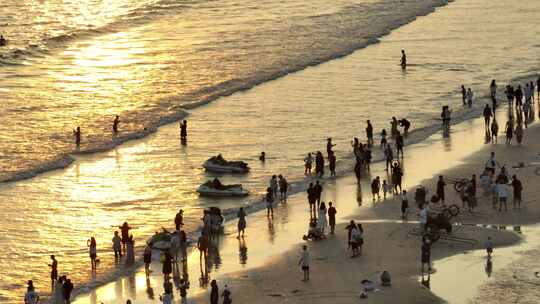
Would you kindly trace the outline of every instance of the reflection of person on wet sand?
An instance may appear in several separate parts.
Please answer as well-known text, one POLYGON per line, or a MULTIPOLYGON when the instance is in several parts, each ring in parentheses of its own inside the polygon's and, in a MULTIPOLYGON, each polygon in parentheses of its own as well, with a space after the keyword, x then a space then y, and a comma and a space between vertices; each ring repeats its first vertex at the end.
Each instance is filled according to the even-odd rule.
POLYGON ((486 273, 488 278, 491 277, 492 272, 493 268, 493 265, 491 257, 488 257, 486 261, 485 271, 486 273))
POLYGON ((246 244, 245 239, 241 238, 240 240, 239 238, 239 261, 241 265, 245 265, 247 262, 247 257, 248 259, 247 252, 247 248, 246 244))
POLYGON ((205 235, 201 235, 198 240, 197 245, 197 247, 200 253, 200 259, 201 263, 204 257, 204 259, 205 265, 206 263, 208 252, 208 239, 205 235))
POLYGON ((428 272, 427 277, 425 280, 424 275, 422 272, 421 280, 421 284, 424 286, 428 289, 430 289, 430 275, 428 272))
POLYGON ((148 299, 153 300, 154 298, 154 293, 153 289, 151 285, 150 278, 151 277, 147 276, 146 281, 146 294, 147 292, 148 299))

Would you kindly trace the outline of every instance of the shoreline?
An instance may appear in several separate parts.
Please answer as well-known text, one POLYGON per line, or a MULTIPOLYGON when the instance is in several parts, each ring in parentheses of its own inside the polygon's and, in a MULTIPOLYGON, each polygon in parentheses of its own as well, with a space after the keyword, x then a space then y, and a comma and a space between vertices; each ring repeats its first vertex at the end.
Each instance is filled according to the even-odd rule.
POLYGON ((208 93, 208 88, 202 88, 179 98, 181 101, 192 97, 196 100, 182 104, 172 105, 169 100, 173 100, 179 96, 167 96, 161 103, 170 105, 161 116, 154 120, 145 122, 143 130, 131 130, 119 138, 106 142, 99 146, 89 148, 79 152, 75 150, 61 154, 54 158, 43 163, 39 163, 30 168, 25 169, 1 178, 0 183, 10 183, 32 178, 45 173, 66 168, 74 162, 73 155, 82 155, 100 153, 109 151, 125 143, 135 140, 142 139, 158 131, 160 127, 175 123, 189 115, 185 110, 193 110, 234 94, 242 93, 260 85, 280 79, 289 75, 304 71, 312 67, 316 67, 326 63, 343 58, 362 50, 372 45, 379 43, 380 38, 387 36, 393 31, 413 22, 420 17, 426 16, 447 5, 453 2, 453 0, 433 0, 430 6, 424 7, 413 16, 406 16, 406 19, 399 20, 369 37, 363 37, 358 42, 348 49, 340 50, 322 57, 315 57, 309 62, 302 63, 284 70, 277 69, 271 74, 258 79, 253 77, 247 78, 244 84, 235 79, 229 80, 215 85, 212 92, 208 93), (233 86, 224 88, 229 83, 238 83, 233 86), (172 109, 173 113, 166 113, 172 109))
MULTIPOLYGON (((433 135, 429 138, 438 137, 438 140, 430 140, 416 144, 406 150, 405 166, 410 165, 407 159, 409 158, 408 153, 414 154, 414 152, 406 152, 411 151, 419 150, 416 156, 410 156, 417 159, 417 162, 424 157, 424 153, 433 153, 432 145, 437 141, 442 151, 438 153, 457 153, 447 149, 445 141, 452 141, 452 136, 477 142, 476 147, 470 148, 474 151, 478 149, 485 149, 486 145, 477 141, 481 141, 481 137, 483 124, 483 119, 478 118, 473 121, 475 133, 480 136, 471 139, 470 133, 467 129, 471 128, 470 123, 466 122, 454 127, 450 139, 444 139, 438 134, 433 135)), ((327 187, 337 188, 329 195, 325 190, 325 198, 336 202, 338 210, 342 210, 349 214, 348 216, 354 215, 355 206, 348 206, 343 210, 341 206, 344 202, 340 202, 345 193, 350 194, 355 193, 354 189, 356 188, 353 182, 350 181, 355 179, 349 175, 335 180, 326 180, 327 187), (345 185, 338 186, 344 183, 345 185)), ((378 204, 372 208, 366 209, 362 208, 363 213, 360 220, 381 219, 387 218, 387 216, 381 216, 380 212, 388 212, 388 207, 391 202, 389 201, 381 204, 383 210, 379 210, 378 204)), ((116 283, 110 283, 91 292, 94 296, 86 294, 77 298, 75 303, 79 304, 94 303, 91 298, 96 297, 96 298, 106 290, 111 290, 110 286, 116 283)), ((407 172, 405 176, 405 184, 409 187, 418 184, 423 184, 427 181, 431 180, 432 177, 419 174, 410 174, 407 172)), ((295 203, 298 201, 303 201, 303 194, 292 195, 289 200, 293 203, 288 203, 289 207, 288 208, 303 209, 302 203, 295 203)), ((451 169, 463 163, 459 159, 452 158, 455 159, 445 166, 442 169, 432 173, 432 175, 442 171, 453 170, 451 169)), ((260 221, 264 221, 264 211, 259 211, 259 212, 248 215, 248 234, 250 227, 250 218, 255 217, 260 221)), ((229 272, 225 270, 225 274, 219 274, 224 271, 219 269, 218 277, 228 277, 233 276, 234 271, 229 272)), ((283 244, 297 244, 301 241, 297 235, 293 240, 289 239, 283 244)), ((294 224, 289 224, 297 230, 302 231, 305 229, 303 224, 296 223, 294 224)), ((190 256, 190 262, 188 262, 193 268, 196 263, 192 261, 196 259, 196 253, 192 253, 190 256)), ((468 151, 459 151, 458 154, 462 153, 463 154, 462 158, 468 159, 468 151)), ((160 282, 159 275, 155 277, 152 274, 152 282, 160 282)), ((362 189, 369 189, 369 186, 364 179, 362 189)), ((225 238, 226 238, 225 242, 233 242, 236 240, 228 240, 231 239, 230 235, 226 235, 225 238)), ((154 272, 160 272, 159 270, 160 264, 154 262, 153 267, 159 269, 154 272)), ((377 169, 371 169, 380 172, 382 164, 377 164, 373 167, 380 167, 377 169)), ((136 274, 132 274, 138 278, 142 274, 140 268, 136 274)), ((228 222, 227 227, 234 227, 234 222, 232 223, 228 222)), ((290 216, 294 216, 289 214, 287 217, 287 221, 291 222, 290 216)), ((204 291, 201 289, 197 289, 196 294, 204 291)), ((268 253, 262 254, 268 260, 268 253)), ((261 265, 266 265, 267 261, 258 266, 263 267, 267 267, 261 265)), ((342 200, 351 201, 351 198, 344 198, 342 200)), ((510 245, 512 242, 505 242, 504 245, 510 245)), ((503 111, 499 111, 499 115, 504 115, 503 111)), ((288 248, 295 245, 284 245, 288 248)), ((293 215, 296 217, 304 215, 300 214, 301 215, 293 215)), ((358 219, 358 214, 356 214, 356 219, 358 219)), ((220 259, 224 260, 223 255, 220 259)), ((291 212, 295 214, 300 212, 291 212)), ((282 247, 278 252, 284 249, 282 247)), ((161 284, 152 284, 158 286, 161 284)), ((287 228, 288 232, 291 228, 287 228)), ((368 198, 368 205, 370 203, 368 198)), ((368 223, 365 225, 372 225, 368 223)), ((262 250, 261 248, 256 250, 262 250)), ((286 252, 281 254, 287 254, 286 252)), ((261 257, 257 258, 261 260, 261 257)), ((238 271, 242 269, 237 269, 238 271)), ((194 285, 192 281, 192 286, 194 285)), ((343 216, 342 212, 341 216, 343 216)), ((232 228, 233 232, 234 228, 232 228)), ((234 297, 234 290, 233 295, 234 297)))

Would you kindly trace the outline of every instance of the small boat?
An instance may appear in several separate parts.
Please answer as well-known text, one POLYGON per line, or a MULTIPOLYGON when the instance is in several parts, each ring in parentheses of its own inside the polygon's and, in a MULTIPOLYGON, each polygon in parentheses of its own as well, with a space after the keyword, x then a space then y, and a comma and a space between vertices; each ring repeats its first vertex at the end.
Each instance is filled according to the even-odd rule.
MULTIPOLYGON (((164 250, 169 249, 174 247, 176 233, 171 233, 165 230, 161 232, 158 232, 148 239, 147 244, 153 249, 164 250)), ((178 238, 177 243, 179 240, 178 238)))
POLYGON ((218 156, 214 156, 209 159, 203 163, 203 167, 208 171, 219 173, 245 173, 249 172, 250 168, 249 169, 248 164, 242 161, 227 161, 219 154, 218 156))
POLYGON ((225 185, 221 184, 218 179, 214 179, 214 181, 209 181, 203 184, 198 187, 197 191, 201 196, 224 197, 243 197, 248 195, 249 191, 243 188, 241 184, 225 185))

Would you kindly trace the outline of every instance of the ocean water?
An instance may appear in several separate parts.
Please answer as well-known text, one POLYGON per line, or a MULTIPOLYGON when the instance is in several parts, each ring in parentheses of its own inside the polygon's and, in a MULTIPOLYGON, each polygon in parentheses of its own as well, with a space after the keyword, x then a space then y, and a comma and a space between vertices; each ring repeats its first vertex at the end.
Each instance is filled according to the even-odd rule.
POLYGON ((341 172, 349 169, 351 137, 364 137, 365 119, 374 121, 376 129, 389 128, 390 116, 409 117, 415 130, 407 141, 418 141, 437 130, 440 107, 450 103, 456 119, 466 119, 479 114, 481 101, 471 109, 462 109, 458 86, 462 83, 472 86, 478 96, 486 96, 490 79, 497 78, 501 88, 507 81, 535 75, 539 66, 538 49, 540 3, 499 0, 457 0, 405 26, 396 28, 428 13, 446 1, 269 1, 254 3, 243 1, 67 1, 55 4, 8 0, 0 4, 0 31, 10 40, 8 46, 0 49, 0 112, 4 118, 0 128, 0 177, 8 182, 0 184, 0 246, 7 249, 0 262, 11 267, 0 269, 0 302, 18 302, 27 279, 33 279, 42 293, 48 292, 48 254, 58 255, 60 273, 69 273, 79 288, 88 289, 130 270, 112 267, 109 251, 113 228, 126 220, 139 229, 134 230, 138 246, 160 226, 170 226, 177 208, 185 208, 189 231, 197 230, 201 208, 218 204, 226 210, 258 201, 271 174, 283 173, 293 184, 293 191, 301 191, 306 183, 302 175, 302 157, 309 151, 324 150, 326 137, 334 137, 341 172), (201 168, 202 161, 219 152, 228 158, 247 160, 254 169, 248 176, 223 177, 225 182, 241 182, 254 193, 248 200, 201 200, 193 190, 209 177, 201 168), (168 125, 143 140, 128 143, 104 153, 90 154, 155 131, 155 127, 184 116, 189 111, 189 140, 185 147, 179 143, 177 125, 168 125), (95 277, 89 272, 86 241, 91 236, 96 236, 102 262, 95 277), (83 129, 83 145, 76 152, 70 130, 79 124, 83 129), (411 66, 403 73, 398 65, 400 49, 406 49, 411 66), (113 138, 110 124, 117 113, 122 119, 120 136, 113 138), (265 165, 255 158, 263 149, 269 156, 265 165), (300 69, 360 50, 354 54, 313 67, 300 69), (297 70, 301 71, 276 80, 267 81, 297 70), (62 168, 78 159, 66 169, 48 172, 51 168, 62 168), (209 104, 215 97, 229 95, 209 104), (33 179, 23 179, 45 171, 33 179), (229 94, 252 87, 250 91, 229 94))

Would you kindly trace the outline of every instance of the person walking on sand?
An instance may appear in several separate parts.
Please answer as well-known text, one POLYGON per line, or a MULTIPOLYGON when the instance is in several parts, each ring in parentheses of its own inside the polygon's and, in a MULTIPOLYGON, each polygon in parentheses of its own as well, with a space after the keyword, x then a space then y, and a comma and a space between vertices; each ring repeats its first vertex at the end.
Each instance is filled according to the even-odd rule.
POLYGON ((489 129, 490 125, 490 121, 492 116, 493 116, 492 111, 488 104, 486 104, 484 108, 483 113, 485 124, 485 128, 488 129, 489 129))
POLYGON ((404 144, 404 138, 402 134, 398 131, 397 130, 396 141, 396 155, 398 159, 401 154, 401 158, 405 157, 404 156, 403 150, 404 144))
POLYGON ((307 175, 311 175, 312 165, 313 161, 313 157, 312 157, 311 153, 308 153, 306 157, 307 158, 304 158, 305 171, 304 174, 307 175))
POLYGON ((63 284, 63 291, 64 303, 66 304, 70 304, 71 302, 71 294, 74 288, 74 286, 70 279, 68 279, 66 278, 63 284))
POLYGON ((238 225, 237 223, 238 229, 238 234, 237 238, 240 239, 240 235, 243 239, 244 235, 246 226, 246 214, 242 206, 240 208, 237 214, 238 218, 238 225))
POLYGON ((337 211, 333 205, 331 201, 327 204, 329 205, 328 210, 328 216, 330 229, 330 233, 333 234, 335 233, 336 217, 337 211))
POLYGON ((51 281, 51 287, 54 288, 54 285, 58 278, 58 273, 57 266, 58 268, 58 263, 55 257, 55 255, 50 255, 51 262, 52 263, 47 266, 51 267, 51 271, 50 275, 51 281))
POLYGON ((114 119, 112 128, 114 133, 118 133, 118 128, 120 121, 119 117, 120 116, 116 115, 115 119, 114 119))
POLYGON ((372 194, 373 198, 373 202, 375 202, 375 196, 377 196, 377 200, 380 200, 380 177, 378 176, 372 181, 371 186, 372 194))
POLYGON ((323 234, 324 234, 326 226, 327 226, 327 216, 326 218, 327 213, 326 206, 324 202, 321 202, 318 215, 318 225, 322 233, 323 234))
POLYGON ((310 183, 308 188, 307 190, 307 194, 310 211, 310 217, 313 217, 313 219, 316 215, 316 197, 315 190, 313 184, 314 183, 310 183))
POLYGON ((513 136, 513 124, 511 120, 507 121, 505 129, 506 135, 506 144, 511 144, 511 143, 513 136))
POLYGON ((223 300, 222 304, 232 304, 231 292, 230 291, 227 285, 225 285, 224 288, 224 290, 222 294, 223 300))
POLYGON ((518 176, 514 175, 512 177, 513 198, 513 207, 514 209, 518 208, 519 209, 521 204, 522 198, 522 193, 523 187, 521 181, 516 177, 518 176))
POLYGON ((355 175, 357 180, 357 184, 360 185, 361 178, 362 174, 362 165, 361 161, 357 158, 354 169, 355 175))
POLYGON ((210 302, 210 304, 218 304, 219 300, 219 289, 216 280, 212 280, 211 283, 210 302))
MULTIPOLYGON (((274 198, 272 189, 269 187, 268 186, 267 191, 265 198, 267 211, 267 217, 273 217, 273 206, 274 198)), ((240 223, 239 224, 240 226, 240 223)))
POLYGON ((281 175, 279 175, 278 178, 279 189, 280 193, 280 197, 281 201, 286 202, 287 198, 287 193, 289 185, 286 179, 286 178, 281 175))
POLYGON ((495 117, 493 117, 493 120, 491 126, 491 142, 493 143, 497 143, 498 130, 499 130, 498 124, 495 117))
POLYGON ((431 263, 430 259, 431 253, 431 246, 430 241, 429 239, 425 239, 422 244, 421 249, 421 271, 423 275, 424 273, 424 267, 427 263, 428 270, 428 273, 431 272, 431 263))
POLYGON ((409 208, 407 192, 406 190, 403 190, 401 196, 401 217, 404 221, 407 217, 408 209, 409 208))
POLYGON ((97 246, 96 241, 94 237, 92 237, 88 240, 87 241, 87 245, 89 248, 89 254, 91 261, 91 266, 93 270, 96 269, 97 259, 97 246))
POLYGON ((298 263, 298 265, 302 267, 301 268, 303 272, 303 280, 304 282, 309 281, 309 277, 310 273, 309 274, 310 266, 310 256, 306 245, 304 245, 303 244, 301 257, 298 263))
POLYGON ((316 200, 318 209, 321 202, 321 197, 323 189, 322 185, 318 182, 320 181, 316 181, 316 182, 313 189, 314 189, 315 198, 316 200))
POLYGON ((390 186, 385 179, 382 183, 383 199, 386 200, 387 194, 387 193, 391 191, 391 187, 390 186))
POLYGON ((401 58, 400 63, 402 70, 405 70, 407 66, 407 60, 406 55, 404 50, 401 50, 401 58))
POLYGON ((496 190, 497 196, 499 200, 499 212, 503 211, 502 210, 502 206, 504 205, 505 211, 509 211, 507 209, 507 203, 508 191, 506 185, 500 181, 496 185, 496 190))
POLYGON ((384 151, 385 158, 386 162, 386 169, 384 170, 388 171, 390 166, 391 166, 393 159, 393 151, 390 145, 391 144, 386 144, 384 151))
POLYGON ((360 249, 362 245, 363 240, 362 235, 363 231, 361 231, 361 229, 359 225, 352 225, 352 223, 351 222, 350 235, 350 241, 349 239, 350 246, 352 250, 351 258, 353 258, 361 254, 360 249))
POLYGON ((436 189, 436 193, 444 206, 445 203, 445 190, 446 184, 444 180, 442 175, 440 175, 437 184, 436 189))
POLYGON ((184 120, 179 124, 180 130, 180 136, 181 140, 186 140, 187 138, 187 122, 188 121, 184 120))
POLYGON ((81 142, 81 135, 82 137, 81 128, 79 127, 77 127, 73 132, 75 139, 75 143, 77 147, 80 146, 81 142))
POLYGON ((516 138, 518 145, 521 145, 523 138, 523 128, 521 123, 518 123, 515 130, 516 138))
POLYGON ((121 244, 121 239, 119 236, 119 235, 118 231, 115 231, 112 240, 112 247, 114 252, 115 258, 116 259, 117 259, 122 257, 121 244))
POLYGON ((485 243, 485 246, 488 258, 491 258, 491 256, 493 252, 493 243, 491 237, 488 237, 485 243))
POLYGON ((372 146, 374 142, 373 139, 373 127, 370 121, 371 120, 367 120, 366 134, 367 138, 367 142, 368 146, 372 146))

